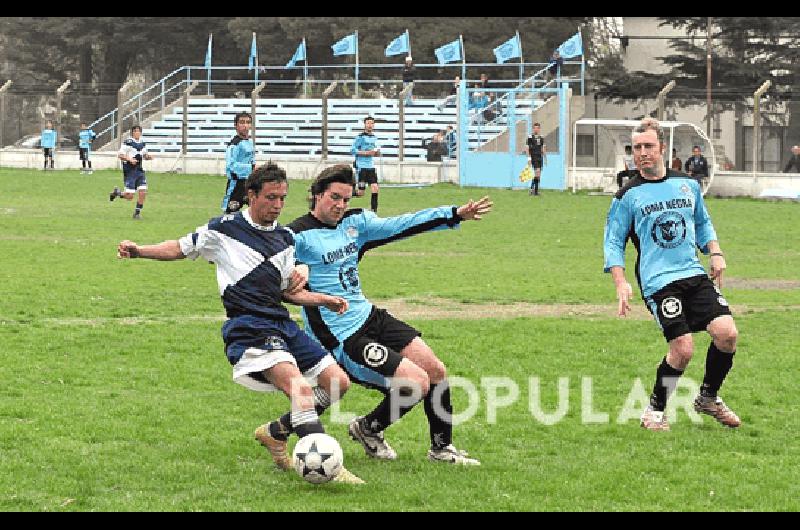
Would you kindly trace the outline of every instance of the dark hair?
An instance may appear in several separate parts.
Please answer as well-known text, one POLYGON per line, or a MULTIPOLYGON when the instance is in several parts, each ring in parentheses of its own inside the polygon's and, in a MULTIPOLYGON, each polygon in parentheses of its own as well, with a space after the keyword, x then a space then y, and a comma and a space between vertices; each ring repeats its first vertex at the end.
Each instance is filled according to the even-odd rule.
POLYGON ((366 123, 366 122, 370 120, 374 122, 375 120, 375 118, 370 115, 369 115, 365 117, 363 121, 366 123))
POLYGON ((234 126, 238 125, 238 122, 240 118, 244 117, 248 117, 252 120, 252 116, 250 113, 246 112, 240 112, 235 115, 234 122, 234 126))
POLYGON ((700 150, 701 149, 700 146, 696 145, 694 147, 693 145, 693 150, 696 149, 700 150))
POLYGON ((632 146, 630 145, 625 145, 624 148, 625 151, 628 152, 632 152, 632 146))
POLYGON ((267 161, 265 164, 256 167, 247 178, 245 186, 246 190, 253 190, 256 195, 259 194, 264 184, 268 182, 277 182, 275 183, 287 182, 287 178, 285 170, 271 161, 267 161))
POLYGON ((141 133, 142 129, 141 125, 137 125, 139 124, 132 126, 131 131, 131 133, 138 129, 141 133))
POLYGON ((310 189, 310 196, 309 200, 312 211, 316 204, 316 195, 323 193, 329 188, 332 183, 342 183, 352 186, 354 182, 353 170, 351 164, 338 164, 324 169, 316 178, 312 183, 310 189))
POLYGON ((533 125, 534 127, 537 126, 541 127, 541 124, 539 122, 535 122, 533 125))

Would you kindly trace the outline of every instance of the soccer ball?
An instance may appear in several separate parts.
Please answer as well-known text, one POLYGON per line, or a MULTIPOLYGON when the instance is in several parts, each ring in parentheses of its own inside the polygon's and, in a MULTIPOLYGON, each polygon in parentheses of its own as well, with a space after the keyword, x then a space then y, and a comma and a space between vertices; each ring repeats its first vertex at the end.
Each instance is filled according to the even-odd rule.
POLYGON ((294 468, 301 477, 307 481, 316 484, 324 483, 330 481, 341 471, 343 464, 343 452, 338 442, 332 437, 323 433, 313 433, 302 438, 298 441, 293 450, 293 460, 294 468))

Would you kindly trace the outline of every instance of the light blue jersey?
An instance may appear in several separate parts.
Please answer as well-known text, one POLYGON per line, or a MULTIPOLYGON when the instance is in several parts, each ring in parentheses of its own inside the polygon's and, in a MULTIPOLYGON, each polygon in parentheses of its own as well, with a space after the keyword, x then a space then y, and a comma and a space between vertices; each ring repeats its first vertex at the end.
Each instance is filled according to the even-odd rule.
POLYGON ((373 156, 360 156, 356 154, 359 151, 370 151, 379 147, 375 135, 364 132, 356 137, 351 148, 351 154, 356 157, 356 165, 357 169, 369 169, 374 168, 373 156))
POLYGON ((56 144, 57 136, 57 132, 52 129, 44 129, 41 134, 41 148, 55 148, 56 144))
POLYGON ((604 241, 604 271, 609 273, 612 266, 625 267, 624 253, 627 240, 631 239, 637 251, 636 276, 643 298, 648 297, 674 281, 707 273, 698 258, 696 248, 707 254, 709 242, 718 239, 705 205, 699 185, 695 180, 681 173, 668 170, 666 177, 656 181, 647 180, 638 175, 617 193, 612 201, 606 223, 604 241))
POLYGON ((230 142, 226 150, 226 163, 225 168, 226 176, 231 180, 243 180, 248 178, 253 169, 254 161, 254 152, 252 140, 235 135, 230 142))
POLYGON ((297 260, 309 266, 310 273, 308 288, 313 291, 343 297, 349 301, 349 309, 341 316, 325 308, 302 308, 307 332, 313 335, 327 348, 337 353, 334 349, 362 327, 367 320, 373 306, 362 293, 358 270, 358 262, 367 250, 403 238, 424 232, 458 227, 461 219, 456 213, 456 206, 444 206, 389 218, 379 218, 372 211, 357 209, 349 210, 337 226, 326 225, 310 214, 297 219, 287 226, 295 234, 295 252, 297 260))
POLYGON ((86 149, 90 148, 92 142, 97 135, 90 129, 82 129, 79 133, 79 148, 86 149))

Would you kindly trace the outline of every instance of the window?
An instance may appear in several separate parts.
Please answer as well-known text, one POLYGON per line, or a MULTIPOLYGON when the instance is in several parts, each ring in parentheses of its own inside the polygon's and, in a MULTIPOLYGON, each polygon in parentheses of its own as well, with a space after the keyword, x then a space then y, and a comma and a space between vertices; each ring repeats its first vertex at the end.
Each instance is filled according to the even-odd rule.
POLYGON ((594 134, 580 134, 580 133, 576 135, 576 156, 583 157, 594 157, 594 134))

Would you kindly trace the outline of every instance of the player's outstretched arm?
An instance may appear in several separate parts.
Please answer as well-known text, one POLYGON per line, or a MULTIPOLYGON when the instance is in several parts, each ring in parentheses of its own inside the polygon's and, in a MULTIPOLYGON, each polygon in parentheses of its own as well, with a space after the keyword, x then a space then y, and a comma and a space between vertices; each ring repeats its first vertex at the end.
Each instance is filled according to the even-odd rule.
POLYGON ((310 274, 308 265, 302 264, 297 264, 294 268, 287 287, 284 291, 291 294, 299 293, 307 283, 310 274))
POLYGON ((290 293, 285 290, 282 294, 283 300, 296 305, 312 307, 323 306, 332 311, 340 315, 347 311, 349 304, 345 298, 304 290, 297 293, 290 293))
POLYGON ((613 279, 615 283, 618 302, 618 316, 624 317, 631 311, 630 300, 632 296, 632 288, 625 278, 623 268, 618 266, 613 266, 610 270, 613 279))
POLYGON ((172 261, 185 258, 186 257, 181 250, 178 240, 168 240, 156 245, 139 245, 134 242, 128 240, 124 240, 118 244, 117 257, 120 259, 132 259, 136 258, 153 259, 163 261, 172 261))
POLYGON ((491 211, 493 204, 488 196, 484 196, 480 200, 476 201, 470 200, 467 204, 463 205, 457 209, 457 214, 464 220, 480 220, 483 215, 487 214, 491 211))

